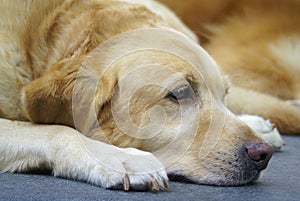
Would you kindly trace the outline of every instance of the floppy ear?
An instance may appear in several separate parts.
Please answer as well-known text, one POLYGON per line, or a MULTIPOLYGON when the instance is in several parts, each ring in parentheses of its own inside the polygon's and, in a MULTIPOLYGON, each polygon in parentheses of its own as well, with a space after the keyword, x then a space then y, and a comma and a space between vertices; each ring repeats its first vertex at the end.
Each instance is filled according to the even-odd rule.
POLYGON ((72 90, 74 85, 73 81, 76 79, 77 69, 76 64, 74 63, 61 62, 55 66, 49 71, 44 73, 41 77, 31 82, 23 88, 22 101, 23 105, 23 109, 27 115, 30 120, 37 123, 55 123, 68 125, 73 127, 73 122, 71 110, 72 106, 72 90))
POLYGON ((37 123, 58 124, 69 125, 67 126, 75 127, 82 132, 88 132, 96 122, 99 111, 112 95, 116 81, 112 76, 109 80, 104 74, 100 80, 97 72, 92 72, 88 69, 82 66, 82 61, 65 61, 58 64, 39 78, 30 83, 24 87, 22 100, 24 110, 30 120, 37 123))

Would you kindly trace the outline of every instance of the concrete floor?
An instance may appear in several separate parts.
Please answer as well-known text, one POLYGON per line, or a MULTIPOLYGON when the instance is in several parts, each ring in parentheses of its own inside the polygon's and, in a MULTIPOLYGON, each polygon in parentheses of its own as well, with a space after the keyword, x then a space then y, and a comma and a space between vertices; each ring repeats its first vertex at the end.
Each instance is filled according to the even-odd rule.
POLYGON ((300 137, 290 137, 283 137, 287 144, 287 146, 283 148, 282 152, 276 153, 271 160, 268 167, 263 173, 256 185, 239 187, 215 187, 171 182, 171 189, 167 192, 154 193, 148 192, 130 192, 107 190, 84 183, 56 178, 46 175, 7 174, 0 174, 0 200, 52 200, 120 200, 124 201, 129 200, 181 200, 188 201, 192 200, 217 201, 249 201, 264 201, 268 200, 277 201, 299 201, 300 199, 300 137))

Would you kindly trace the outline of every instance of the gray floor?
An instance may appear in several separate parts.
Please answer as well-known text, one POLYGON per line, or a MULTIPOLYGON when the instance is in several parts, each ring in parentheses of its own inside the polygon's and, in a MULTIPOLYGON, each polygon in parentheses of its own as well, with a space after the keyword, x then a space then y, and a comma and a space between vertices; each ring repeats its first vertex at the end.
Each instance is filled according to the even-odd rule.
POLYGON ((8 174, 0 174, 0 200, 66 200, 123 200, 121 201, 132 200, 203 200, 207 201, 216 200, 229 201, 233 200, 242 201, 252 200, 259 201, 274 200, 282 201, 286 200, 293 201, 300 200, 300 156, 299 152, 300 148, 300 137, 284 137, 287 144, 280 153, 276 153, 271 160, 268 168, 263 172, 262 176, 256 184, 251 186, 237 187, 215 187, 171 182, 171 189, 167 192, 154 193, 148 192, 130 192, 107 190, 84 183, 66 180, 44 175, 8 174))

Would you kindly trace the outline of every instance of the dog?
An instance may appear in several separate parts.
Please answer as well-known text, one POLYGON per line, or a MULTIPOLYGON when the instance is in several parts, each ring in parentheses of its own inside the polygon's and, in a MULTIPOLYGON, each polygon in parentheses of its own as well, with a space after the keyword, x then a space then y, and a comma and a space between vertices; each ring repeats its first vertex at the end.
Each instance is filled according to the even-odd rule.
POLYGON ((244 114, 257 115, 269 120, 276 125, 280 133, 292 135, 300 135, 300 113, 299 109, 300 89, 300 74, 298 60, 298 56, 300 53, 300 27, 298 26, 300 17, 300 2, 295 0, 266 0, 262 1, 258 0, 251 1, 217 0, 213 1, 199 0, 176 1, 168 0, 160 0, 174 10, 199 36, 201 44, 217 62, 224 73, 228 75, 232 83, 226 100, 226 104, 231 111, 239 115, 244 114))
POLYGON ((233 186, 249 184, 257 180, 261 171, 265 169, 273 153, 273 148, 226 108, 224 104, 228 83, 226 77, 222 76, 216 63, 197 43, 197 37, 168 8, 157 2, 149 0, 138 1, 122 0, 60 0, 44 1, 2 0, 0 8, 0 96, 0 168, 1 172, 26 172, 38 169, 50 170, 54 176, 83 181, 106 188, 130 190, 163 190, 169 187, 169 179, 190 181, 199 184, 226 186, 233 186))

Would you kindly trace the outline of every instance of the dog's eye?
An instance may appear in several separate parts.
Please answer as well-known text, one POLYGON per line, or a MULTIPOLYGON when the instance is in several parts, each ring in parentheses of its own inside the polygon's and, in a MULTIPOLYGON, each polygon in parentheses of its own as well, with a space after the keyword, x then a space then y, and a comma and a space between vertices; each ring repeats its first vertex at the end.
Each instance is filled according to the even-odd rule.
POLYGON ((227 88, 226 87, 225 92, 222 98, 222 101, 225 101, 225 99, 229 92, 229 88, 227 88))
POLYGON ((193 99, 194 95, 195 96, 194 92, 191 87, 192 86, 185 86, 178 88, 174 90, 167 94, 166 98, 174 102, 179 103, 177 102, 187 100, 189 99, 193 99))

